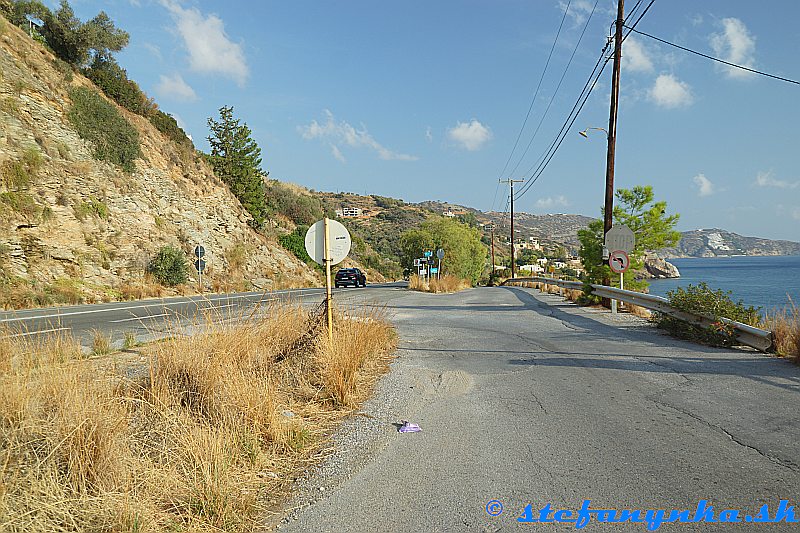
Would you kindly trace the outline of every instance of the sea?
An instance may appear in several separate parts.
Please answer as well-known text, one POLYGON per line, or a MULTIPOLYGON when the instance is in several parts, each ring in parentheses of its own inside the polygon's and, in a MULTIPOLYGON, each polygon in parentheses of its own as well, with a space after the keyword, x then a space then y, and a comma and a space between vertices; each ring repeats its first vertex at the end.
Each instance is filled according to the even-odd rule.
POLYGON ((668 291, 691 284, 695 285, 704 281, 710 288, 731 292, 731 298, 735 301, 741 300, 745 305, 762 308, 762 315, 785 309, 791 299, 800 309, 800 256, 733 256, 731 257, 699 258, 683 258, 669 259, 680 271, 681 277, 673 279, 650 280, 650 293, 661 296, 667 296, 668 291))

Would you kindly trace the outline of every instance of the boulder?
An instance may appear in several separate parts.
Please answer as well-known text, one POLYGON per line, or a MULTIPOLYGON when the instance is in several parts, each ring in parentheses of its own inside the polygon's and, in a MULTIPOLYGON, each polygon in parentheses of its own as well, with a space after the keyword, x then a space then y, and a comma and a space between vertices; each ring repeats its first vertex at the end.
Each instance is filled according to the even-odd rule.
POLYGON ((680 272, 676 266, 663 259, 655 257, 649 257, 645 259, 644 266, 645 270, 649 276, 649 277, 657 279, 672 278, 680 278, 680 272))

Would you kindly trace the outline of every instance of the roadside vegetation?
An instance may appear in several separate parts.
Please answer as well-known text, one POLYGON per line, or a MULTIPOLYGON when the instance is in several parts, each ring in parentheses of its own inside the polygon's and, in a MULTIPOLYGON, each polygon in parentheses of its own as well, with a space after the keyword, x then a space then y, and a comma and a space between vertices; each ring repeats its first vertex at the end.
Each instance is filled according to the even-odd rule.
MULTIPOLYGON (((616 194, 617 203, 614 207, 613 223, 627 225, 633 232, 636 238, 635 247, 630 256, 630 268, 623 276, 625 288, 629 290, 645 290, 648 285, 645 280, 635 280, 635 272, 642 269, 645 252, 676 245, 681 235, 674 228, 679 218, 678 214, 666 215, 667 204, 663 201, 656 202, 652 186, 636 186, 632 189, 617 189, 616 194)), ((619 287, 619 275, 612 272, 607 263, 602 258, 604 235, 603 217, 601 208, 601 218, 591 222, 587 228, 578 231, 578 237, 581 244, 579 255, 586 274, 583 278, 585 285, 585 299, 592 303, 600 300, 592 295, 589 285, 600 283, 609 278, 612 286, 619 287)))
POLYGON ((471 287, 472 285, 469 280, 462 279, 450 274, 446 274, 439 278, 433 277, 429 280, 417 275, 410 276, 409 281, 409 288, 416 291, 436 293, 454 293, 471 287))
POLYGON ((403 233, 400 241, 401 255, 401 264, 407 271, 414 272, 414 260, 423 256, 424 251, 444 250, 445 255, 442 261, 442 276, 450 275, 463 280, 467 280, 470 285, 476 284, 481 277, 486 264, 487 248, 481 241, 480 232, 475 228, 463 223, 443 217, 432 217, 421 224, 418 228, 409 230, 403 233))
MULTIPOLYGON (((61 334, 40 342, 0 337, 0 530, 9 532, 124 531, 251 531, 280 507, 294 478, 320 457, 332 427, 366 398, 378 377, 387 370, 396 336, 379 311, 353 316, 337 312, 333 343, 329 343, 320 314, 285 304, 268 309, 264 318, 251 317, 236 325, 206 325, 193 337, 178 336, 139 349, 135 357, 116 354, 86 359, 75 339, 61 334)), ((94 353, 108 351, 105 339, 95 338, 94 353)))
POLYGON ((790 297, 789 304, 782 310, 766 316, 766 327, 773 332, 776 352, 780 355, 794 360, 795 363, 800 364, 800 310, 790 297))

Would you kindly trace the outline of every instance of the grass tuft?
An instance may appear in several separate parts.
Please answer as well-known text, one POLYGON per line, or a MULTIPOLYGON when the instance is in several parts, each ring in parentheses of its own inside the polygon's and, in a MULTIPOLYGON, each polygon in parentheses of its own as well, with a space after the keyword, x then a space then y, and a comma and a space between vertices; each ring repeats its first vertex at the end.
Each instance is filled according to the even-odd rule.
POLYGON ((83 359, 79 345, 67 335, 36 341, 0 336, 0 530, 12 532, 126 531, 257 531, 293 480, 321 453, 327 432, 365 396, 390 360, 396 337, 380 312, 336 313, 334 342, 328 342, 321 315, 282 303, 230 325, 218 325, 219 315, 198 320, 196 336, 178 336, 140 349, 149 362, 124 365, 108 358, 83 359))
POLYGON ((438 279, 434 278, 428 280, 416 275, 412 275, 409 280, 409 288, 415 290, 423 292, 440 293, 452 293, 461 291, 471 287, 470 281, 448 274, 438 279))
POLYGON ((789 303, 784 309, 767 316, 765 327, 773 331, 775 349, 778 354, 793 359, 800 365, 800 310, 790 297, 789 303))

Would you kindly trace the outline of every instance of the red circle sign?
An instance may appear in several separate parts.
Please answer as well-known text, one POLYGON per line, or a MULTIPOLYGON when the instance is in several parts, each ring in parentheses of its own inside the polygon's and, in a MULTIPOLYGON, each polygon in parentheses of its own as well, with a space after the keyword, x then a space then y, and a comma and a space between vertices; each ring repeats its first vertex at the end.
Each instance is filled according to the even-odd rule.
POLYGON ((616 250, 610 253, 609 260, 609 265, 612 271, 616 273, 623 273, 628 270, 630 264, 630 260, 628 254, 624 251, 620 250, 616 250))

